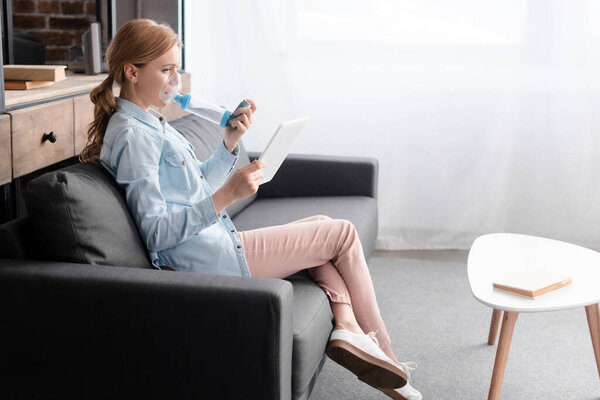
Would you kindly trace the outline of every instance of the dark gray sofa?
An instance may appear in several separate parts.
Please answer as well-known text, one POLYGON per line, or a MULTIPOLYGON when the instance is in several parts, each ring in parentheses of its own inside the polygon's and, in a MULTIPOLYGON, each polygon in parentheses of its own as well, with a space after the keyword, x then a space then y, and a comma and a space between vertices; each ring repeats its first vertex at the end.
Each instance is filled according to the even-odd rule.
MULTIPOLYGON (((247 278, 154 270, 140 258, 140 241, 132 226, 121 191, 100 165, 78 164, 42 175, 30 182, 26 194, 28 216, 0 225, 0 399, 60 398, 65 399, 308 399, 325 359, 324 352, 333 320, 327 297, 304 270, 285 279, 247 278), (75 247, 64 244, 73 241, 75 247)), ((282 224, 315 214, 350 220, 357 228, 367 259, 373 254, 378 228, 377 190, 378 160, 369 158, 291 154, 272 181, 261 186, 257 194, 233 204, 227 210, 238 231, 282 224)), ((223 131, 191 115, 170 123, 191 142, 200 161, 206 159, 221 141, 223 131)), ((257 153, 246 153, 242 146, 238 168, 258 157, 257 153)))

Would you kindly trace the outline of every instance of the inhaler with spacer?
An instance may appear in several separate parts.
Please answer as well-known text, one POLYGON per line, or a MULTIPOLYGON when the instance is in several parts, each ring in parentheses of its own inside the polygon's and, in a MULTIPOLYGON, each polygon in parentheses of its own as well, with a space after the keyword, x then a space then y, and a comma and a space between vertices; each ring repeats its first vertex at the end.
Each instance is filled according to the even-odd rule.
MULTIPOLYGON (((233 115, 233 112, 221 107, 200 99, 194 98, 189 94, 181 95, 181 78, 179 73, 174 73, 168 80, 160 91, 159 96, 165 104, 169 104, 173 101, 181 105, 182 110, 190 112, 199 116, 222 127, 230 126, 230 121, 240 115, 233 115)), ((243 100, 236 109, 240 107, 250 107, 249 103, 243 100)))

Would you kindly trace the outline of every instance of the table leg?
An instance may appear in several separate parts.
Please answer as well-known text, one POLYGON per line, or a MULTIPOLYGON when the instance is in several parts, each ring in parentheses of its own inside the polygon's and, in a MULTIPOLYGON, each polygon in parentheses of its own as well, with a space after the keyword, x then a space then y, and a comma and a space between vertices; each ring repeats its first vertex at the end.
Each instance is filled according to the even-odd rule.
POLYGON ((491 323, 490 328, 488 339, 488 344, 493 346, 496 342, 497 334, 498 334, 498 330, 502 317, 503 311, 501 310, 494 309, 492 315, 491 323))
POLYGON ((512 337, 516 321, 518 316, 517 312, 504 311, 502 321, 503 319, 500 335, 493 371, 488 398, 488 400, 497 400, 499 397, 509 351, 512 337))
POLYGON ((597 368, 600 375, 600 311, 599 304, 597 303, 585 307, 593 348, 594 350, 597 368))

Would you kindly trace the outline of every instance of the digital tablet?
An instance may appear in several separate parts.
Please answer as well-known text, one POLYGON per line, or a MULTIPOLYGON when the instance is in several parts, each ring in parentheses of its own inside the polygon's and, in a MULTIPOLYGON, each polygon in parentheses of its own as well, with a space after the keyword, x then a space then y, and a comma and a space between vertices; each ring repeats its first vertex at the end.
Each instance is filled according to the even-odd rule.
POLYGON ((266 165, 262 170, 264 175, 260 183, 261 185, 270 181, 274 176, 282 163, 299 137, 300 132, 310 118, 306 116, 304 117, 281 123, 274 134, 259 158, 258 161, 265 161, 266 165))

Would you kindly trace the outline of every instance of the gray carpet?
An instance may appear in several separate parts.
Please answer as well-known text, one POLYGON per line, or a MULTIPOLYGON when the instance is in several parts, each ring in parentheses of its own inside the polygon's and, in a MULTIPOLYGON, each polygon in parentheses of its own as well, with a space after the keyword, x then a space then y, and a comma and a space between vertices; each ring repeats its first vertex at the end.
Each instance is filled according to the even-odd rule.
MULTIPOLYGON (((469 290, 465 264, 378 258, 372 258, 369 264, 381 312, 393 342, 393 349, 400 360, 415 360, 419 366, 413 373, 413 386, 420 390, 426 400, 487 399, 496 348, 486 344, 492 310, 474 300, 469 290)), ((565 311, 519 315, 516 325, 502 387, 500 399, 588 399, 600 399, 600 380, 596 366, 584 308, 565 311)), ((348 371, 327 359, 310 400, 339 399, 390 399, 382 393, 358 380, 348 371)))

